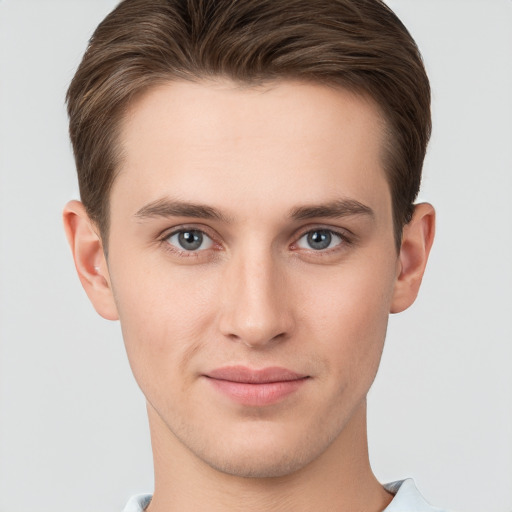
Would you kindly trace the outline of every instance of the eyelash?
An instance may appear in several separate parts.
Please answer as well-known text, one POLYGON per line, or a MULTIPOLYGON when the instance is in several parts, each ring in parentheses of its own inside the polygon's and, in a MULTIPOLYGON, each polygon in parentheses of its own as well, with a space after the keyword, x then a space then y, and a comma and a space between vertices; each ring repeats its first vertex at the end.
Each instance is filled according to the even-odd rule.
POLYGON ((340 242, 333 247, 329 248, 321 249, 316 250, 312 248, 308 249, 304 249, 309 252, 319 256, 327 255, 335 252, 339 250, 343 247, 353 245, 353 239, 348 236, 345 232, 338 231, 334 229, 320 226, 310 227, 304 231, 297 237, 296 241, 291 246, 292 249, 301 249, 298 246, 299 241, 308 235, 317 232, 323 232, 328 233, 332 236, 339 238, 340 242))
POLYGON ((191 250, 181 249, 175 245, 171 244, 169 241, 170 238, 181 233, 192 232, 198 232, 212 241, 212 246, 213 250, 217 250, 220 248, 220 244, 215 241, 215 237, 208 234, 204 228, 188 226, 181 226, 169 231, 165 232, 159 237, 159 241, 165 250, 181 257, 193 257, 197 258, 204 252, 210 249, 210 248, 199 250, 191 250))
MULTIPOLYGON (((198 258, 203 253, 210 249, 219 250, 223 246, 215 240, 216 237, 209 234, 203 227, 185 226, 181 226, 169 231, 165 232, 159 237, 159 241, 162 245, 164 249, 172 253, 181 257, 193 257, 198 258), (205 249, 191 250, 180 249, 169 242, 170 238, 181 233, 187 232, 198 232, 212 241, 212 246, 205 249)), ((301 239, 310 234, 317 232, 324 232, 340 239, 340 242, 333 247, 316 250, 312 248, 306 249, 302 249, 318 256, 327 255, 338 251, 343 247, 354 245, 354 240, 345 232, 341 232, 328 227, 318 226, 314 227, 309 227, 303 231, 296 237, 296 241, 289 246, 293 250, 301 250, 298 244, 301 239)))

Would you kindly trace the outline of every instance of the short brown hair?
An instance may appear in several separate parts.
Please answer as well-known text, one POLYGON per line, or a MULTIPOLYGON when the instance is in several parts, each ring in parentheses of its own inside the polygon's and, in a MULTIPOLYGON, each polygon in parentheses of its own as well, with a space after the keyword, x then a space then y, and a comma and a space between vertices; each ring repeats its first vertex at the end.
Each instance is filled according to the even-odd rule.
POLYGON ((342 87, 371 97, 380 108, 386 122, 387 132, 384 166, 392 196, 395 237, 399 248, 403 225, 410 221, 420 184, 422 167, 431 129, 429 83, 418 48, 406 28, 391 10, 379 0, 123 0, 96 29, 67 93, 70 134, 75 156, 81 197, 90 217, 98 226, 105 244, 108 238, 109 196, 120 162, 119 128, 127 107, 132 99, 154 85, 175 80, 195 80, 223 77, 242 83, 253 84, 283 79, 295 79, 342 87))

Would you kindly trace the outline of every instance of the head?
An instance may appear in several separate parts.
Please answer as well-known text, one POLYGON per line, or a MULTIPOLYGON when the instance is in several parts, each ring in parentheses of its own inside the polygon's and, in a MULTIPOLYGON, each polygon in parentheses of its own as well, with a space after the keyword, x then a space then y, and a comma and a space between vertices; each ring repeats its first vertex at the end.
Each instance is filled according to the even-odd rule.
POLYGON ((122 149, 119 138, 122 121, 130 105, 150 88, 167 82, 227 78, 243 86, 269 84, 284 80, 297 80, 342 88, 371 99, 375 103, 384 122, 382 160, 392 197, 395 240, 399 248, 403 226, 411 219, 414 201, 420 186, 422 165, 431 130, 429 84, 417 46, 405 27, 389 8, 380 0, 326 0, 311 2, 306 0, 188 1, 151 0, 128 0, 121 3, 97 28, 67 93, 70 133, 77 167, 81 199, 89 215, 101 232, 105 250, 108 244, 110 190, 122 163, 122 149))
POLYGON ((365 398, 379 365, 389 313, 406 309, 416 297, 433 237, 433 211, 429 205, 413 206, 430 129, 428 84, 417 48, 402 24, 381 1, 322 0, 216 1, 129 0, 121 3, 96 31, 68 92, 70 122, 83 204, 71 203, 65 211, 65 223, 80 278, 96 310, 107 319, 120 319, 130 364, 147 399, 156 456, 169 451, 184 464, 192 459, 224 473, 246 477, 284 476, 327 458, 332 464, 351 463, 364 451, 365 398), (333 445, 347 457, 331 456, 333 445))

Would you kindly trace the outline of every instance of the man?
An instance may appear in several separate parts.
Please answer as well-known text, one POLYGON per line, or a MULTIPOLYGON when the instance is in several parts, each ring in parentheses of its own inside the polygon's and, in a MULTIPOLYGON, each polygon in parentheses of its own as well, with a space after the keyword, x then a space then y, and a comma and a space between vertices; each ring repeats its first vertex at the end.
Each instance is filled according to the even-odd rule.
POLYGON ((131 367, 147 401, 155 470, 155 494, 133 498, 125 510, 170 511, 433 511, 410 481, 382 486, 370 470, 366 432, 366 396, 378 369, 389 314, 405 310, 416 298, 434 236, 434 209, 428 204, 414 205, 430 130, 430 94, 428 81, 415 43, 395 15, 380 0, 124 0, 98 27, 68 91, 68 108, 82 201, 69 202, 63 218, 80 280, 99 315, 120 322, 131 367))

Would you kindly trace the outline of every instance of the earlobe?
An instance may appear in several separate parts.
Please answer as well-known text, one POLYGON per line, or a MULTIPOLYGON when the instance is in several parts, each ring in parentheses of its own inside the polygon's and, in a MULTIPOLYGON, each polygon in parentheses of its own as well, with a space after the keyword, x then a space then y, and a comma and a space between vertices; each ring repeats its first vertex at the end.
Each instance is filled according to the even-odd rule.
POLYGON ((422 203, 415 206, 413 218, 404 228, 398 264, 398 273, 395 285, 390 312, 397 313, 407 309, 415 300, 419 290, 435 234, 435 210, 429 203, 422 203))
POLYGON ((90 219, 82 203, 78 201, 71 201, 65 205, 63 213, 63 222, 68 242, 71 248, 76 269, 81 283, 96 311, 103 317, 110 320, 118 320, 118 314, 113 295, 101 238, 98 233, 96 227, 90 219))

